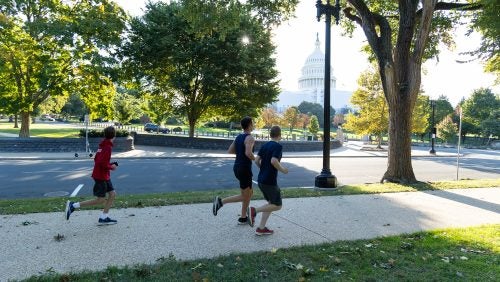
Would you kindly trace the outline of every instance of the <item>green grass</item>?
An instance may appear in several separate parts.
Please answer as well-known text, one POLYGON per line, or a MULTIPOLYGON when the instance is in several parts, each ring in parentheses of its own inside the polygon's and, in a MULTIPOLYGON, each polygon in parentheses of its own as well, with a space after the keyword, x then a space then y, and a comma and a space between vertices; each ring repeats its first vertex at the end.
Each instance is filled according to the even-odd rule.
POLYGON ((497 281, 500 270, 500 224, 477 227, 439 230, 365 240, 332 242, 313 246, 304 246, 285 249, 277 249, 247 254, 233 254, 210 259, 201 259, 189 261, 179 261, 173 256, 158 259, 156 263, 123 267, 108 267, 105 271, 62 274, 48 274, 31 278, 26 281, 334 281, 489 281, 497 281))
MULTIPOLYGON (((78 138, 79 130, 80 129, 72 127, 61 125, 56 125, 44 123, 34 123, 30 125, 30 137, 40 137, 63 138, 78 138)), ((0 133, 4 133, 19 134, 20 128, 13 128, 14 123, 4 122, 0 122, 0 133)))
MULTIPOLYGON (((282 189, 283 198, 313 197, 364 194, 383 193, 406 192, 460 188, 500 187, 500 179, 493 179, 468 180, 421 183, 410 185, 392 184, 394 183, 376 184, 346 185, 334 191, 320 191, 300 188, 282 189)), ((124 208, 154 206, 160 206, 211 202, 214 195, 219 195, 223 197, 239 193, 239 189, 233 189, 229 190, 202 191, 182 192, 177 192, 154 194, 119 195, 116 199, 114 205, 115 208, 124 208)), ((65 198, 42 198, 40 199, 26 199, 0 200, 0 214, 17 214, 47 212, 63 212, 64 206, 65 198)), ((259 189, 254 189, 253 200, 264 199, 259 189)), ((91 198, 77 197, 75 201, 85 200, 91 198)), ((98 209, 101 207, 92 207, 92 209, 98 209)))

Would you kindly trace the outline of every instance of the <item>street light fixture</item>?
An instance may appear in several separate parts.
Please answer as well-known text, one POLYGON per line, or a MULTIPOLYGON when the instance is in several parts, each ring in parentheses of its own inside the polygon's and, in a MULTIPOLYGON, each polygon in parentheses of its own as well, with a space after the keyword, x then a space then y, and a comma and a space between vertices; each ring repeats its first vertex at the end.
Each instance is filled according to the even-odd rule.
POLYGON ((431 148, 429 152, 431 154, 435 155, 436 153, 435 148, 434 150, 434 146, 437 130, 436 132, 435 121, 435 109, 436 101, 434 100, 430 100, 431 107, 432 111, 431 122, 432 127, 431 130, 431 148))
POLYGON ((321 172, 315 179, 315 186, 319 188, 337 188, 337 178, 331 173, 330 166, 330 91, 330 82, 331 78, 330 69, 330 63, 331 59, 330 55, 331 35, 331 17, 334 16, 337 25, 339 23, 340 13, 340 7, 339 0, 336 0, 335 5, 330 5, 330 0, 327 0, 326 4, 323 4, 321 0, 317 0, 316 4, 317 10, 317 20, 320 21, 322 15, 325 15, 326 30, 325 33, 325 64, 324 87, 324 127, 323 150, 323 167, 321 172))

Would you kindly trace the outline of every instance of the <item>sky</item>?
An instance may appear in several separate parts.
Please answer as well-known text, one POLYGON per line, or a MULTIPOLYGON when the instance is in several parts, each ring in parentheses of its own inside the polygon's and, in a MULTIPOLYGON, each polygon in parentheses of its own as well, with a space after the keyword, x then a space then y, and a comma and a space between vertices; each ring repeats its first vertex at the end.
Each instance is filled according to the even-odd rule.
MULTIPOLYGON (((479 34, 472 34, 466 38, 464 29, 456 31, 456 49, 451 52, 442 47, 439 61, 435 59, 427 61, 423 66, 422 87, 425 93, 433 99, 437 98, 441 95, 447 96, 450 103, 454 106, 463 98, 467 98, 472 94, 473 90, 482 87, 492 88, 495 93, 500 93, 500 86, 494 86, 495 76, 483 72, 483 67, 480 62, 459 63, 455 61, 468 59, 458 53, 473 50, 479 46, 480 38, 479 34)), ((318 33, 321 44, 321 48, 324 53, 325 31, 325 23, 323 18, 319 23, 316 17, 315 0, 301 0, 296 11, 296 17, 286 22, 274 30, 273 40, 277 47, 275 56, 282 90, 297 90, 301 69, 309 55, 314 51, 316 37, 318 33)), ((367 44, 366 38, 361 29, 357 28, 352 38, 341 35, 340 27, 333 25, 331 29, 331 64, 333 68, 333 73, 337 80, 337 89, 350 91, 354 91, 357 87, 357 80, 361 72, 367 69, 369 65, 366 54, 361 52, 361 47, 367 44)), ((146 0, 114 0, 133 16, 140 16, 143 12, 146 0)))

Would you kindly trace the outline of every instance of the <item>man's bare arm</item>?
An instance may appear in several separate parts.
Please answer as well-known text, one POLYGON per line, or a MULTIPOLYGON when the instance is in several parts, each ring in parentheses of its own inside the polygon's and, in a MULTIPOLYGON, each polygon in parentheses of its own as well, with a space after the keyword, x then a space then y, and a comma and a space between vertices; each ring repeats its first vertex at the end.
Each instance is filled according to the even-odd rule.
POLYGON ((285 174, 289 173, 288 172, 288 169, 286 167, 282 166, 280 162, 277 158, 273 157, 272 156, 271 163, 276 169, 285 174))

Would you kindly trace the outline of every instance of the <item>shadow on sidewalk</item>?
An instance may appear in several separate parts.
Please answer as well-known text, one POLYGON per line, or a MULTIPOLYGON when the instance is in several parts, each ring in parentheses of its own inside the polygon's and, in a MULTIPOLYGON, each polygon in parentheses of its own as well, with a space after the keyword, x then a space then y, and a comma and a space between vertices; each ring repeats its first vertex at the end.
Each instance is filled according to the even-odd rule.
POLYGON ((421 191, 427 194, 443 198, 478 208, 486 210, 500 214, 500 205, 494 203, 473 198, 455 193, 448 191, 441 190, 437 191, 421 191))

